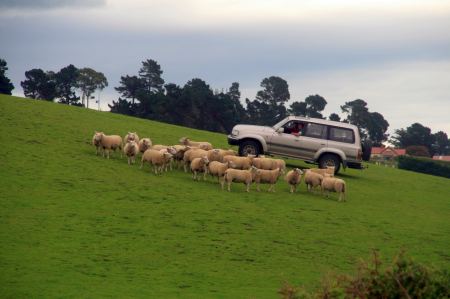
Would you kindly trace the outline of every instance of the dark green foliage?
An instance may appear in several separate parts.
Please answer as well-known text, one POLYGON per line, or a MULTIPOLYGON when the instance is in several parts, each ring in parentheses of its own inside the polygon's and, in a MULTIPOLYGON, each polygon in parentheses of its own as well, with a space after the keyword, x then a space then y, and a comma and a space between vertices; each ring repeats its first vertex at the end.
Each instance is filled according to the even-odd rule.
POLYGON ((136 77, 138 76, 131 76, 125 75, 127 76, 121 76, 120 82, 120 86, 116 87, 115 88, 115 89, 122 97, 127 99, 131 99, 131 103, 134 104, 135 100, 138 96, 139 92, 143 92, 141 91, 144 90, 144 80, 141 78, 136 77))
POLYGON ((368 138, 373 142, 374 146, 381 146, 382 142, 387 140, 388 136, 386 132, 390 124, 384 119, 383 115, 377 112, 369 112, 366 101, 359 99, 353 101, 347 102, 343 105, 341 107, 342 112, 346 113, 347 117, 344 121, 357 126, 360 130, 360 134, 363 139, 368 138))
POLYGON ((163 72, 159 64, 155 60, 149 59, 142 62, 142 66, 139 72, 139 76, 143 81, 144 85, 144 89, 148 92, 153 93, 161 93, 163 90, 164 80, 161 76, 163 72))
POLYGON ((0 58, 0 94, 4 94, 11 95, 14 88, 14 85, 13 85, 8 77, 6 77, 6 71, 8 70, 7 63, 5 60, 0 58))
POLYGON ((297 116, 306 116, 307 112, 307 104, 304 102, 293 102, 290 107, 289 112, 290 113, 297 116))
POLYGON ((25 72, 26 79, 20 83, 24 91, 24 95, 29 98, 36 99, 41 99, 49 101, 53 101, 56 96, 56 87, 55 74, 52 72, 45 72, 41 69, 32 69, 25 72))
POLYGON ((57 97, 59 99, 59 103, 67 104, 72 105, 80 105, 79 102, 80 98, 76 96, 75 91, 77 87, 78 69, 74 65, 70 64, 69 66, 63 68, 55 74, 56 87, 57 97))
POLYGON ((281 105, 288 101, 290 98, 289 88, 286 80, 276 76, 271 76, 271 77, 263 79, 260 85, 263 89, 257 92, 256 99, 260 101, 271 105, 272 106, 276 106, 281 105))
POLYGON ((433 160, 429 158, 425 158, 404 156, 398 156, 398 168, 412 171, 422 173, 450 178, 450 162, 433 160))
POLYGON ((447 155, 450 151, 450 141, 446 133, 442 131, 440 131, 434 134, 433 133, 434 139, 434 143, 432 146, 434 153, 440 155, 447 155))
POLYGON ((412 145, 407 147, 406 148, 406 154, 411 155, 409 156, 424 157, 430 157, 430 154, 427 147, 423 146, 420 146, 412 145))
POLYGON ((387 298, 402 298, 406 299, 417 298, 427 298, 431 299, 438 298, 448 298, 450 295, 450 272, 446 269, 438 270, 417 262, 406 256, 403 251, 395 258, 391 265, 384 268, 378 254, 375 250, 372 260, 368 262, 361 262, 354 275, 329 275, 324 278, 321 287, 317 290, 313 292, 309 292, 301 287, 295 287, 287 283, 278 291, 283 299, 320 298, 326 298, 330 299, 335 298, 365 298, 370 299, 387 298))
POLYGON ((409 146, 415 145, 419 145, 426 146, 429 152, 433 152, 432 149, 432 145, 434 142, 434 137, 431 132, 430 128, 426 127, 419 123, 415 123, 405 129, 397 129, 392 139, 392 142, 395 146, 405 148, 409 146))
POLYGON ((291 104, 289 111, 291 114, 301 116, 306 116, 314 118, 323 118, 321 113, 325 108, 327 102, 322 96, 315 94, 317 95, 311 95, 306 98, 304 102, 295 102, 291 104))
POLYGON ((335 113, 331 113, 329 117, 329 120, 336 121, 341 121, 340 117, 339 115, 335 113))
POLYGON ((95 71, 91 68, 86 67, 78 70, 77 74, 76 83, 76 87, 81 91, 82 105, 89 108, 89 101, 92 94, 97 90, 102 90, 108 86, 108 82, 106 78, 103 73, 95 71))

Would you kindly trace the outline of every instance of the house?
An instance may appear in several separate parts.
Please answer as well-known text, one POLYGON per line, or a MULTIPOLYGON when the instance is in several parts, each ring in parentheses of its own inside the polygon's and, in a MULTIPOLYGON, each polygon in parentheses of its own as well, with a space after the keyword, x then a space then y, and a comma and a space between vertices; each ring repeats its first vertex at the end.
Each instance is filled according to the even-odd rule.
POLYGON ((450 156, 441 156, 435 155, 434 157, 433 155, 433 160, 437 160, 442 161, 450 162, 450 156))
POLYGON ((375 162, 377 164, 390 164, 394 165, 395 163, 395 159, 397 156, 406 155, 406 150, 404 149, 398 149, 390 147, 386 147, 382 146, 384 147, 372 147, 371 154, 371 161, 375 162))

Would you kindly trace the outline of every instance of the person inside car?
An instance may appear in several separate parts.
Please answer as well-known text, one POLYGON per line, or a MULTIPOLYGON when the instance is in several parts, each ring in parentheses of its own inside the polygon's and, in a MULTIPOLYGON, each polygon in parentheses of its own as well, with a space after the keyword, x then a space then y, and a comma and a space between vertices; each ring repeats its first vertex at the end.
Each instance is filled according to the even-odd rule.
POLYGON ((303 124, 298 122, 295 122, 291 130, 290 129, 290 134, 294 135, 295 136, 300 136, 301 134, 301 132, 303 128, 303 124))

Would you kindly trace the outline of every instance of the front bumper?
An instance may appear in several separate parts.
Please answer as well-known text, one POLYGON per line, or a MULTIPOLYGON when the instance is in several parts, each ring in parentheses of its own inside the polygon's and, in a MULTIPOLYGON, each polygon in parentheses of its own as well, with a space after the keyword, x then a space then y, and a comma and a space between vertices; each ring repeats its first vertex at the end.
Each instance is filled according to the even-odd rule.
POLYGON ((228 135, 227 137, 228 141, 228 144, 231 145, 239 145, 239 140, 235 137, 231 135, 228 135))
POLYGON ((363 169, 365 168, 363 164, 360 162, 348 162, 347 160, 346 165, 348 168, 357 169, 363 169))

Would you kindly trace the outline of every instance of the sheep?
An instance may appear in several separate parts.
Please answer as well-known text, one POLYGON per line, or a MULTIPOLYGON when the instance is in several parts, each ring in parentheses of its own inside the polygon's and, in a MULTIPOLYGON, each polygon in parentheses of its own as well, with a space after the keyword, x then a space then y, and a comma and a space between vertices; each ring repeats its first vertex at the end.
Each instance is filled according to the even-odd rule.
POLYGON ((183 158, 184 166, 184 171, 187 172, 187 166, 189 166, 192 160, 196 158, 201 158, 199 157, 207 156, 207 152, 208 151, 197 148, 189 148, 184 154, 183 158))
POLYGON ((310 191, 314 188, 320 186, 321 186, 322 180, 323 180, 323 176, 317 173, 310 171, 312 170, 307 170, 304 177, 305 183, 307 186, 307 190, 310 191))
POLYGON ((204 156, 199 158, 194 158, 191 163, 190 166, 193 175, 193 179, 195 180, 199 179, 197 177, 197 173, 199 172, 203 172, 203 181, 204 179, 205 181, 207 172, 209 161, 207 157, 208 156, 204 156))
POLYGON ((187 137, 183 137, 179 140, 180 144, 193 147, 197 147, 204 150, 209 150, 213 149, 212 145, 208 142, 202 142, 192 141, 188 138, 187 137))
POLYGON ((290 193, 292 193, 296 192, 297 187, 301 182, 303 172, 301 169, 297 168, 295 168, 287 173, 285 176, 286 183, 287 182, 290 186, 290 193))
POLYGON ((110 150, 116 151, 114 150, 119 149, 122 157, 122 139, 120 136, 116 135, 106 135, 102 132, 96 132, 93 139, 95 143, 100 145, 100 146, 103 150, 102 156, 105 157, 105 151, 108 159, 109 159, 110 155, 110 150))
POLYGON ((327 167, 323 169, 321 168, 313 168, 309 170, 316 173, 317 173, 323 176, 326 174, 327 174, 331 177, 334 177, 335 167, 336 166, 327 166, 327 167))
POLYGON ((128 164, 135 163, 135 158, 138 152, 138 144, 133 140, 129 140, 125 145, 123 150, 125 154, 128 158, 128 164))
POLYGON ((180 166, 183 159, 185 153, 189 148, 183 145, 173 145, 173 147, 176 151, 176 152, 173 157, 173 158, 176 163, 177 167, 178 170, 180 166))
POLYGON ((252 161, 254 158, 254 156, 250 155, 243 157, 237 156, 227 155, 223 157, 223 162, 227 162, 232 161, 235 165, 235 167, 233 168, 244 170, 249 169, 252 165, 252 161))
POLYGON ((276 161, 278 169, 279 167, 281 171, 281 173, 285 173, 286 167, 286 162, 282 159, 273 159, 276 161))
POLYGON ((143 153, 148 149, 152 147, 152 142, 150 138, 143 138, 138 141, 139 146, 139 152, 143 153))
POLYGON ((326 194, 327 198, 329 195, 329 191, 335 192, 339 193, 339 202, 342 200, 346 201, 345 197, 346 195, 347 190, 345 181, 341 179, 332 177, 326 174, 322 181, 321 185, 321 189, 322 195, 326 190, 326 194))
POLYGON ((209 165, 208 166, 208 172, 212 177, 217 176, 217 177, 223 191, 224 185, 224 179, 225 171, 229 168, 233 168, 233 162, 229 161, 224 163, 222 163, 218 161, 210 161, 209 165))
POLYGON ((255 181, 257 185, 257 190, 259 193, 260 189, 260 184, 262 183, 266 183, 270 184, 270 186, 268 190, 268 192, 275 192, 274 188, 277 181, 281 174, 281 168, 277 168, 273 170, 269 170, 257 169, 255 177, 255 181))
POLYGON ((278 168, 278 164, 275 159, 268 158, 262 157, 256 157, 252 159, 252 165, 259 169, 270 170, 272 170, 278 168))
POLYGON ((99 132, 95 131, 94 135, 92 139, 92 143, 96 148, 96 155, 100 154, 99 153, 100 150, 100 152, 102 151, 101 142, 100 144, 100 139, 96 138, 96 137, 99 132))
POLYGON ((165 149, 169 147, 170 146, 166 145, 156 144, 157 145, 153 145, 152 144, 151 149, 158 150, 165 149))
POLYGON ((165 164, 164 169, 167 173, 167 171, 170 166, 170 170, 172 170, 173 156, 177 153, 176 149, 172 146, 168 146, 167 148, 163 148, 159 150, 159 152, 164 153, 170 153, 172 156, 168 162, 168 163, 165 164))
POLYGON ((141 167, 142 169, 144 162, 148 162, 153 166, 155 174, 162 173, 163 169, 168 162, 169 162, 173 155, 168 152, 160 151, 159 151, 151 149, 147 149, 142 156, 140 169, 141 167))
POLYGON ((139 138, 136 132, 128 132, 126 136, 125 134, 124 140, 124 144, 125 144, 129 141, 134 140, 138 145, 139 143, 139 138))
POLYGON ((248 168, 250 169, 245 170, 241 170, 232 168, 227 169, 225 172, 224 179, 226 181, 228 186, 227 190, 231 192, 231 183, 234 182, 241 182, 245 184, 246 186, 246 192, 249 192, 250 186, 256 174, 257 168, 253 166, 252 166, 248 168))

